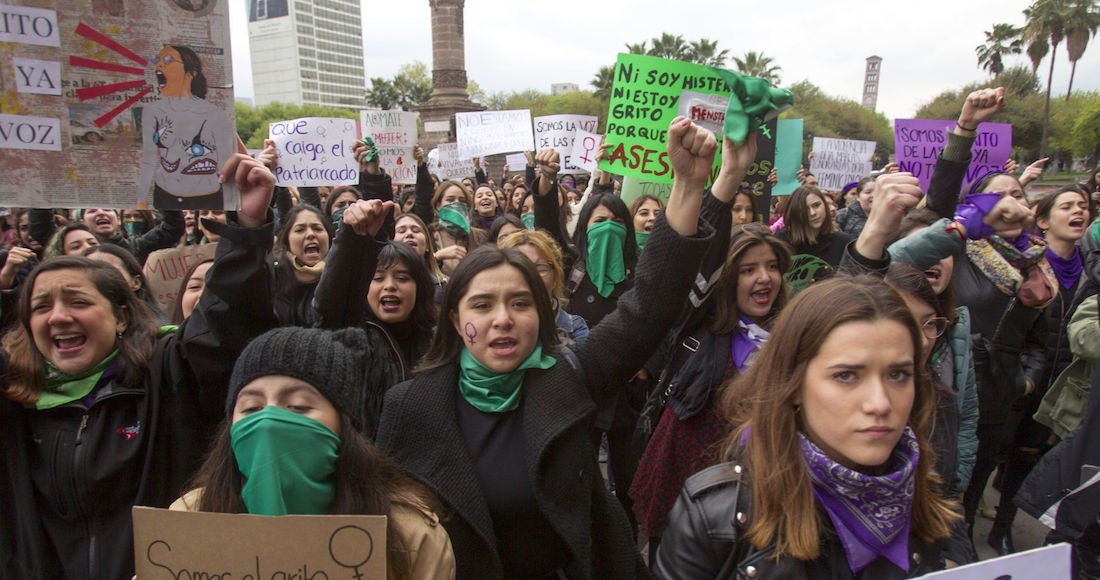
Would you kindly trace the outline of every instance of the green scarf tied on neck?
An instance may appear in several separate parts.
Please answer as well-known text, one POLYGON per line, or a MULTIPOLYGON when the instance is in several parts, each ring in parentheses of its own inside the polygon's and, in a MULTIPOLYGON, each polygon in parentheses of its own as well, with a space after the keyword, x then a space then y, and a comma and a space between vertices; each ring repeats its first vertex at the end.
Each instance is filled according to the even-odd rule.
POLYGON ((504 373, 495 372, 481 364, 465 347, 460 356, 459 390, 465 400, 480 411, 488 413, 499 413, 515 410, 519 404, 519 396, 525 372, 529 368, 549 369, 557 362, 555 358, 542 353, 541 344, 537 344, 531 354, 513 371, 504 373))
POLYGON ((723 134, 738 145, 742 144, 750 133, 769 120, 778 116, 780 112, 792 106, 794 101, 793 93, 787 89, 772 87, 770 83, 762 78, 749 76, 712 66, 713 71, 719 75, 733 90, 728 103, 723 126, 723 134))
POLYGON ((615 286, 626 278, 626 271, 623 256, 624 245, 627 231, 624 225, 612 220, 606 220, 592 225, 587 228, 587 255, 585 259, 586 270, 589 277, 596 287, 599 294, 605 298, 611 295, 615 286))
POLYGON ((455 237, 468 237, 470 233, 469 208, 464 202, 456 201, 451 203, 441 206, 439 210, 439 220, 442 227, 455 237))
POLYGON ((246 480, 240 493, 249 514, 274 516, 285 515, 325 515, 331 512, 335 495, 334 480, 340 437, 328 427, 313 418, 274 406, 266 406, 261 410, 251 413, 234 423, 230 429, 231 445, 239 471, 246 480))
POLYGON ((90 393, 98 383, 107 367, 117 358, 118 350, 116 349, 98 364, 82 373, 71 375, 64 374, 52 364, 47 362, 46 388, 41 392, 35 404, 36 409, 43 410, 55 408, 84 398, 90 393))
POLYGON ((639 252, 643 251, 649 236, 649 232, 641 231, 635 231, 635 240, 638 246, 639 252))
POLYGON ((528 212, 521 214, 520 219, 527 229, 532 231, 536 229, 535 226, 535 219, 534 212, 528 212))

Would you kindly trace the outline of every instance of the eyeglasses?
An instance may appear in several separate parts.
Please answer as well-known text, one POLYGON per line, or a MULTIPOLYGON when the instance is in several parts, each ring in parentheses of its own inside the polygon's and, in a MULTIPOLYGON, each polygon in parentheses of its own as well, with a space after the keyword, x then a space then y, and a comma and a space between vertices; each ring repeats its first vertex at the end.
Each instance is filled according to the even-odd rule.
POLYGON ((933 339, 939 338, 945 332, 948 322, 947 318, 941 317, 936 317, 927 320, 921 327, 922 332, 926 338, 933 339))

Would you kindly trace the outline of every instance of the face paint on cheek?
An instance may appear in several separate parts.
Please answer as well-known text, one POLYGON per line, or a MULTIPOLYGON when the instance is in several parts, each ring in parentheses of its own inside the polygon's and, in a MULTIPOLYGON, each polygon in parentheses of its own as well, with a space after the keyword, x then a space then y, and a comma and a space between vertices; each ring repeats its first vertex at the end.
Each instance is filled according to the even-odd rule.
POLYGON ((475 326, 471 323, 467 322, 464 328, 467 339, 470 345, 476 344, 477 331, 475 326))

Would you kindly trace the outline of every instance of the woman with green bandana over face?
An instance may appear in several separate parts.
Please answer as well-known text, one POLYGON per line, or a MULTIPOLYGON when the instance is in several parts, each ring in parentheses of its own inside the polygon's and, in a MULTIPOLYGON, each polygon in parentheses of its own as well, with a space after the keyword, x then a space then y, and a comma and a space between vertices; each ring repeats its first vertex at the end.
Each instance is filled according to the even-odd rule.
POLYGON ((206 289, 190 317, 178 327, 162 327, 115 266, 83 257, 60 257, 42 262, 27 278, 19 306, 19 324, 4 337, 0 360, 0 492, 0 578, 130 579, 134 571, 132 506, 168 507, 198 466, 221 419, 233 361, 250 339, 275 325, 266 259, 274 237, 269 208, 275 176, 248 155, 238 140, 239 150, 222 168, 223 179, 235 179, 243 207, 224 224, 209 224, 221 237, 206 289))
POLYGON ((404 474, 362 434, 365 391, 360 386, 368 372, 365 354, 371 340, 367 333, 354 327, 333 332, 319 329, 283 328, 268 332, 250 343, 236 362, 225 403, 227 419, 190 491, 171 505, 176 510, 267 515, 387 515, 387 578, 391 580, 453 580, 456 566, 450 541, 436 514, 436 501, 432 494, 404 474))
POLYGON ((663 210, 663 204, 660 199, 652 195, 645 194, 638 197, 631 204, 629 210, 633 219, 635 234, 635 239, 640 253, 644 249, 645 243, 658 215, 663 210))
POLYGON ((418 174, 417 202, 413 211, 430 226, 431 233, 436 250, 435 256, 444 274, 450 276, 466 254, 479 246, 487 238, 484 230, 471 226, 470 213, 473 202, 473 197, 469 190, 459 182, 448 180, 443 181, 436 187, 432 196, 428 217, 424 215, 422 199, 424 188, 421 184, 422 177, 418 174))
POLYGON ((671 327, 681 308, 702 256, 714 238, 711 228, 698 220, 703 190, 717 145, 710 133, 679 117, 670 126, 668 154, 677 176, 666 212, 658 220, 635 274, 633 288, 621 297, 618 307, 571 349, 560 347, 550 296, 533 262, 524 254, 514 249, 479 248, 458 266, 444 296, 440 327, 416 377, 387 391, 377 442, 410 476, 433 489, 451 516, 443 522, 455 547, 457 577, 485 579, 524 578, 625 579, 647 577, 625 513, 604 487, 589 431, 598 405, 621 389, 671 327))

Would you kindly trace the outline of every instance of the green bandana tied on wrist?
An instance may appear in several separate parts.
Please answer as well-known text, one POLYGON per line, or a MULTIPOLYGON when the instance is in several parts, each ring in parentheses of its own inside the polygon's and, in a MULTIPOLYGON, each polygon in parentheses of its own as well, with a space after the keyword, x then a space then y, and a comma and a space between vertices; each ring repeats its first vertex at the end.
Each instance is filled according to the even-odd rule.
POLYGON ((644 247, 647 241, 649 236, 649 232, 639 231, 635 231, 635 240, 640 252, 644 250, 644 247))
POLYGON ((537 344, 532 352, 515 370, 505 373, 499 373, 489 369, 476 360, 469 350, 464 348, 460 357, 459 388, 461 394, 468 403, 482 412, 491 413, 499 413, 515 410, 519 404, 519 396, 525 371, 530 368, 549 369, 557 362, 554 357, 542 354, 541 344, 537 344))
POLYGON ((469 208, 464 202, 458 201, 441 206, 439 210, 439 220, 444 229, 456 237, 468 237, 470 233, 469 208))
POLYGON ((589 278, 596 287, 599 294, 605 298, 611 295, 616 285, 626 279, 626 272, 623 257, 623 251, 627 231, 625 226, 613 220, 606 220, 592 225, 587 228, 587 255, 585 259, 586 270, 589 278))
POLYGON ((532 231, 535 230, 535 217, 533 212, 525 212, 520 217, 521 221, 527 229, 532 231))
POLYGON ((772 87, 766 80, 715 67, 711 67, 713 71, 721 77, 733 90, 728 103, 723 126, 723 134, 738 145, 742 144, 750 133, 756 130, 761 125, 793 105, 793 94, 786 89, 772 87))
POLYGON ((240 492, 249 514, 274 516, 285 515, 325 515, 330 513, 334 499, 334 473, 340 439, 336 433, 315 419, 273 406, 268 406, 237 421, 231 428, 231 445, 239 470, 246 480, 240 492))
POLYGON ((50 363, 46 362, 46 388, 40 393, 39 398, 35 403, 35 408, 39 410, 52 409, 84 398, 93 390, 100 380, 104 372, 117 357, 118 353, 117 348, 98 364, 85 372, 74 375, 64 374, 50 363))

